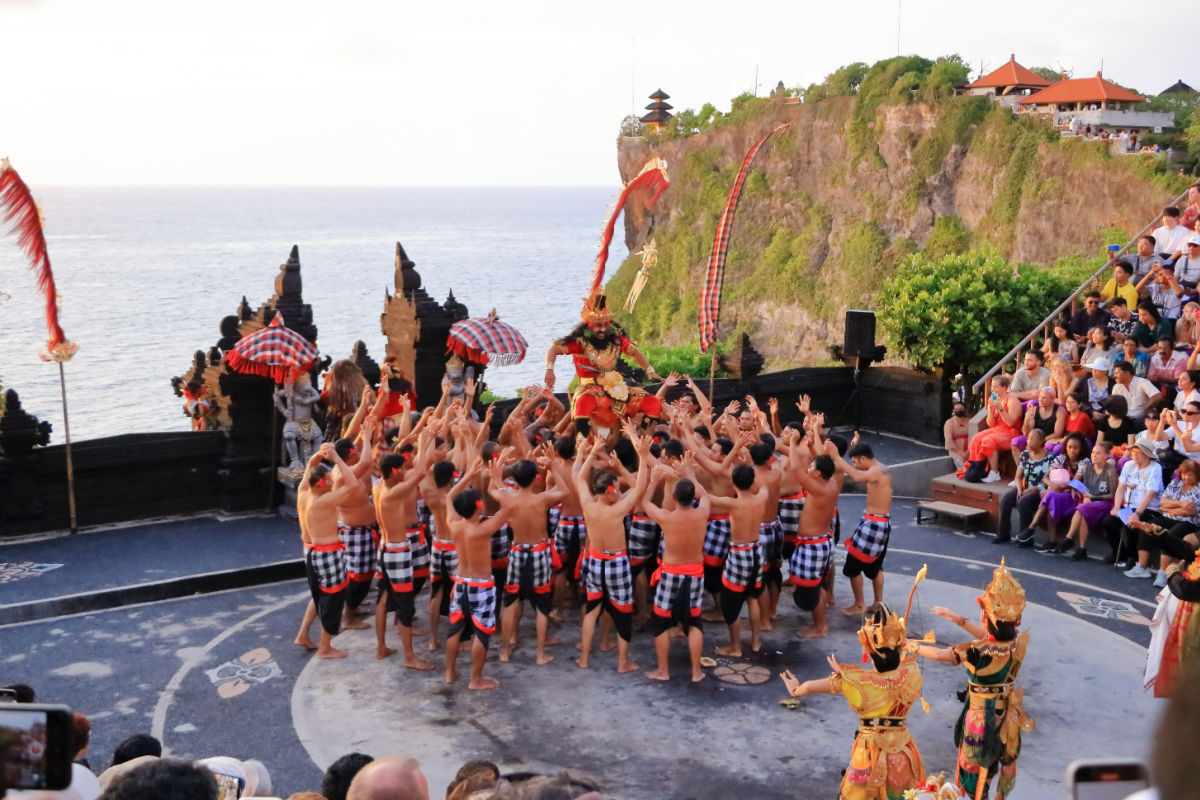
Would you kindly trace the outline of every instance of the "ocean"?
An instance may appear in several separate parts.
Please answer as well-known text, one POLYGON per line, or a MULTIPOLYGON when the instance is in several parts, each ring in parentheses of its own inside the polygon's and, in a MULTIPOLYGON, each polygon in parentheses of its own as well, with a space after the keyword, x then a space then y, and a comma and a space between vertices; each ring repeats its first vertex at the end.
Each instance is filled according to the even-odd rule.
MULTIPOLYGON (((348 356, 355 341, 362 339, 376 362, 383 358, 385 341, 379 329, 385 290, 393 290, 395 242, 400 241, 422 277, 425 290, 440 303, 452 292, 477 317, 493 308, 527 338, 530 350, 523 364, 489 369, 486 378, 493 393, 508 396, 543 377, 543 355, 551 340, 576 324, 598 246, 600 231, 617 188, 46 188, 33 187, 43 212, 50 255, 61 300, 60 318, 68 338, 80 347, 65 369, 72 441, 128 433, 189 429, 169 380, 188 370, 195 350, 207 350, 219 340, 219 320, 237 310, 244 295, 254 309, 273 295, 275 277, 294 244, 299 246, 304 300, 312 305, 321 353, 336 359, 348 356)), ((0 290, 10 297, 0 303, 0 386, 17 390, 24 410, 53 424, 52 442, 63 442, 63 418, 57 367, 37 355, 47 339, 41 295, 12 235, 0 235, 0 290)), ((620 224, 608 261, 610 275, 627 255, 620 224)), ((570 364, 560 358, 560 382, 565 385, 570 364)))

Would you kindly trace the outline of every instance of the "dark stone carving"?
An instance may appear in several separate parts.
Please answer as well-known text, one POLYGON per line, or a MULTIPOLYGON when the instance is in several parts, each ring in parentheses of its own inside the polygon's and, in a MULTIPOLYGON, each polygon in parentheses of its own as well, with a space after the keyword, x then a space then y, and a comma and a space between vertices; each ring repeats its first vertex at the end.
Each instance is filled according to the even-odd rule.
POLYGON ((452 289, 443 305, 444 310, 449 314, 454 322, 462 321, 468 318, 468 310, 466 306, 455 299, 452 289))
POLYGON ((758 375, 763 368, 764 360, 760 353, 753 347, 747 334, 743 333, 734 349, 725 355, 720 357, 720 367, 732 377, 738 380, 748 380, 758 375))
POLYGON ((7 458, 17 458, 29 455, 34 447, 47 445, 52 428, 50 422, 40 421, 22 408, 17 392, 9 388, 5 393, 5 408, 0 414, 0 449, 7 458))
POLYGON ((368 353, 365 343, 360 340, 355 342, 350 357, 359 367, 368 383, 373 387, 377 387, 381 378, 381 368, 368 353))

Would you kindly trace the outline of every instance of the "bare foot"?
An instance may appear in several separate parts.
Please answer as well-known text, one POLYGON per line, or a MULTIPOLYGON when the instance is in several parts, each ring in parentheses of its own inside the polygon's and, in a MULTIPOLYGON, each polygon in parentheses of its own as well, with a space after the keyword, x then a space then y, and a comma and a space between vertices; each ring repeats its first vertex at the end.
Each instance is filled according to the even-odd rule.
POLYGON ((357 617, 347 617, 343 619, 341 628, 349 630, 362 630, 370 627, 368 624, 357 617))
POLYGON ((499 655, 499 661, 502 663, 509 663, 511 656, 511 652, 508 647, 500 648, 499 655))
POLYGON ((543 666, 548 664, 555 660, 555 656, 552 654, 545 654, 543 653, 537 657, 535 663, 539 666, 543 666))
POLYGON ((347 657, 347 652, 342 650, 336 649, 331 646, 326 650, 318 649, 316 655, 318 658, 325 659, 339 659, 347 657))
POLYGON ((762 646, 761 641, 756 639, 752 639, 751 650, 756 653, 760 652, 762 646))
POLYGON ((544 646, 554 646, 562 644, 562 640, 557 637, 548 635, 544 643, 544 646))
POLYGON ((736 657, 741 657, 743 653, 739 644, 732 644, 714 648, 714 652, 718 655, 736 657))
POLYGON ((834 592, 831 590, 824 590, 827 606, 833 606, 835 602, 834 597, 834 592))
POLYGON ((761 621, 759 630, 768 632, 773 631, 773 627, 769 619, 761 621))
POLYGON ((406 656, 403 662, 403 666, 409 669, 424 671, 429 671, 434 669, 434 665, 420 659, 414 655, 406 656))
POLYGON ((839 609, 843 615, 850 617, 857 617, 862 615, 865 609, 865 607, 861 604, 855 604, 839 609))
POLYGON ((582 642, 578 642, 575 647, 578 651, 582 652, 583 649, 582 642))
POLYGON ((471 680, 468 685, 469 690, 492 690, 499 687, 499 681, 492 679, 482 678, 478 680, 471 680))
POLYGON ((310 637, 306 635, 299 635, 294 641, 295 644, 307 650, 313 650, 317 649, 317 645, 313 643, 310 637))
POLYGON ((627 661, 623 664, 618 664, 617 671, 620 674, 624 674, 638 671, 640 668, 638 664, 627 661))
POLYGON ((587 658, 581 655, 580 657, 575 659, 575 662, 579 668, 584 669, 589 669, 589 663, 587 658))
POLYGON ((669 673, 655 669, 644 673, 648 679, 660 681, 669 681, 669 673))
POLYGON ((602 640, 599 647, 600 652, 605 652, 605 653, 613 651, 616 645, 609 641, 602 640))
POLYGON ((439 646, 435 638, 431 638, 427 645, 427 650, 430 652, 435 652, 439 650, 439 646))
POLYGON ((384 646, 377 648, 376 658, 381 659, 385 658, 397 652, 394 648, 384 646))
POLYGON ((801 638, 805 639, 820 638, 824 637, 826 634, 826 628, 817 628, 815 625, 801 630, 797 635, 801 638))
POLYGON ((698 683, 703 680, 704 680, 706 676, 703 672, 699 672, 693 674, 691 678, 691 683, 698 683))
POLYGON ((451 668, 446 671, 445 675, 444 682, 448 684, 453 683, 458 679, 458 673, 456 669, 451 668))

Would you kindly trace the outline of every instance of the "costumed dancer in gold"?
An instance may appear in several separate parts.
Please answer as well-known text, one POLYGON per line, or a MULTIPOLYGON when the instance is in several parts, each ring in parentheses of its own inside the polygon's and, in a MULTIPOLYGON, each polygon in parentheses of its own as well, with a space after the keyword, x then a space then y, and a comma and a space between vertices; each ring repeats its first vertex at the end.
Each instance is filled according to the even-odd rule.
POLYGON ((917 642, 910 643, 910 649, 928 658, 963 666, 968 670, 968 686, 963 708, 955 728, 955 742, 958 747, 957 782, 970 797, 980 800, 987 797, 990 778, 998 769, 997 798, 1009 797, 1015 784, 1016 762, 1021 746, 1021 732, 1033 730, 1034 721, 1026 716, 1023 707, 1023 690, 1015 689, 1015 682, 1025 657, 1029 638, 1028 631, 1017 633, 1025 604, 1025 591, 1006 568, 1003 558, 989 585, 977 600, 982 610, 980 622, 974 623, 939 606, 932 608, 933 613, 957 624, 976 639, 947 649, 917 642))
MULTIPOLYGON (((927 713, 928 707, 921 695, 923 679, 914 659, 906 655, 907 632, 905 618, 897 616, 882 602, 867 609, 858 636, 863 647, 864 661, 869 657, 875 668, 869 669, 839 663, 832 654, 827 660, 834 671, 828 678, 801 683, 787 670, 781 676, 791 695, 797 697, 820 693, 842 694, 860 719, 860 725, 839 791, 839 800, 902 800, 904 793, 922 783, 926 775, 919 752, 908 730, 906 717, 918 699, 927 713)), ((925 574, 924 567, 916 578, 918 584, 925 574)))
POLYGON ((588 434, 592 424, 617 431, 621 419, 631 418, 642 412, 647 418, 658 419, 662 412, 661 400, 637 386, 628 386, 616 367, 621 355, 628 355, 644 370, 648 379, 654 381, 662 380, 637 347, 613 321, 607 305, 607 296, 603 289, 596 289, 586 299, 581 315, 581 323, 563 338, 554 341, 546 355, 545 386, 552 390, 555 384, 554 363, 557 356, 567 354, 573 357, 579 381, 578 387, 570 400, 577 433, 588 434))
POLYGON ((1155 697, 1163 698, 1172 697, 1178 689, 1181 678, 1187 671, 1187 664, 1200 661, 1200 613, 1196 613, 1200 602, 1200 559, 1196 558, 1196 546, 1192 541, 1194 533, 1181 540, 1167 534, 1160 528, 1156 532, 1164 550, 1169 556, 1183 559, 1166 567, 1167 585, 1159 595, 1159 605, 1151 624, 1152 638, 1148 653, 1145 687, 1153 685, 1155 697))

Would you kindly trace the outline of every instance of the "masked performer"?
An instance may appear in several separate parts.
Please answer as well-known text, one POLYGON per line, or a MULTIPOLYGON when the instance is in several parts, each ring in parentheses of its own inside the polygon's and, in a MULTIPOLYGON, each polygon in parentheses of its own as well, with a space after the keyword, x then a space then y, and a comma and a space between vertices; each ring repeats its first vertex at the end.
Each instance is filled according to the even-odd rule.
POLYGON ((613 322, 604 289, 595 289, 586 300, 581 315, 581 323, 566 336, 555 341, 547 351, 545 385, 552 390, 555 384, 554 363, 557 356, 567 354, 573 357, 579 384, 572 398, 572 411, 578 433, 588 434, 591 422, 614 431, 622 418, 632 418, 641 412, 648 418, 658 419, 662 411, 661 399, 646 393, 641 387, 628 386, 616 367, 621 355, 627 354, 644 370, 649 380, 662 381, 660 377, 621 328, 613 322))
POLYGON ((1200 614, 1195 613, 1200 600, 1200 560, 1196 559, 1195 533, 1183 538, 1177 538, 1154 526, 1147 525, 1143 529, 1156 535, 1166 555, 1181 560, 1166 567, 1167 585, 1159 594, 1159 604, 1151 624, 1152 637, 1147 660, 1145 689, 1153 685, 1155 697, 1166 698, 1174 695, 1181 677, 1187 670, 1187 664, 1200 659, 1200 614))
POLYGON ((921 696, 923 679, 914 660, 905 656, 907 636, 905 619, 896 615, 883 603, 868 608, 858 634, 865 657, 870 657, 874 668, 868 669, 842 664, 832 655, 827 658, 834 672, 828 678, 801 683, 787 670, 781 676, 791 695, 797 697, 819 693, 842 694, 861 721, 849 762, 839 789, 839 800, 901 800, 907 791, 921 784, 925 777, 922 760, 907 728, 906 716, 919 699, 927 712, 929 708, 921 696))
POLYGON ((966 643, 945 649, 914 641, 909 648, 931 659, 964 666, 968 672, 968 685, 963 708, 955 728, 955 741, 958 746, 958 783, 970 797, 980 800, 988 796, 989 778, 998 770, 997 798, 1005 798, 1011 794, 1016 778, 1016 762, 1021 746, 1021 732, 1033 730, 1034 722, 1025 715, 1022 705, 1023 691, 1015 688, 1015 682, 1024 659, 1029 638, 1029 632, 1017 633, 1025 603, 1025 592, 1002 561, 991 582, 978 600, 982 613, 979 623, 974 623, 941 607, 933 607, 933 613, 954 622, 976 638, 966 643))

